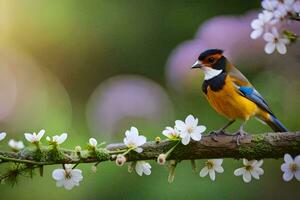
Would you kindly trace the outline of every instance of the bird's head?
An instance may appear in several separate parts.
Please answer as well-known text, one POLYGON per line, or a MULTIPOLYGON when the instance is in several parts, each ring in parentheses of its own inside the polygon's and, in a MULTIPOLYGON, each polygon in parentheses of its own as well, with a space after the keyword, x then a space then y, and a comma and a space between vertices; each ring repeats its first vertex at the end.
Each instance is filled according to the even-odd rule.
POLYGON ((224 56, 223 54, 223 50, 217 49, 210 49, 201 53, 198 58, 194 65, 193 64, 192 69, 200 68, 200 69, 204 71, 205 76, 205 80, 207 80, 213 78, 223 72, 225 72, 228 70, 227 65, 228 64, 227 60, 224 56))

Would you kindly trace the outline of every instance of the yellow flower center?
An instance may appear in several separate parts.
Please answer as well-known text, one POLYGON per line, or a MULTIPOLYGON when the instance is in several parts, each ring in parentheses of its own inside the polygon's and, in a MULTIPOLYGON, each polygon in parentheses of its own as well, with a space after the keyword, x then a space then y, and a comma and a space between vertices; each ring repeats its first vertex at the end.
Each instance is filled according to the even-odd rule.
POLYGON ((298 169, 298 167, 296 163, 291 163, 290 166, 289 166, 292 172, 296 172, 298 169))
POLYGON ((245 169, 248 171, 250 171, 254 168, 250 165, 246 165, 248 166, 245 166, 245 169))
POLYGON ((210 160, 209 160, 207 161, 206 161, 205 165, 206 165, 208 169, 212 169, 214 166, 214 162, 210 160))
POLYGON ((193 128, 192 127, 188 127, 187 130, 187 131, 190 135, 193 131, 193 128))

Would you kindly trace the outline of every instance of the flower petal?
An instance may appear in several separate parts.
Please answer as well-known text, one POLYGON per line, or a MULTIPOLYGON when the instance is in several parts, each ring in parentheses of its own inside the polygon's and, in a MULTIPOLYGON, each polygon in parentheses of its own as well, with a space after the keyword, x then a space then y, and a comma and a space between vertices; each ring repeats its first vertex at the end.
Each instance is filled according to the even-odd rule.
POLYGON ((285 172, 290 170, 289 165, 288 163, 283 163, 281 166, 281 171, 284 172, 285 172))
POLYGON ((222 165, 223 161, 223 159, 214 159, 215 164, 219 166, 222 165))
POLYGON ((251 27, 254 29, 262 29, 263 23, 261 20, 257 19, 253 20, 251 23, 251 27))
POLYGON ((268 42, 265 46, 265 48, 264 49, 267 54, 270 54, 274 52, 276 45, 272 42, 268 42))
POLYGON ((283 176, 283 180, 287 182, 288 181, 289 181, 293 178, 294 174, 290 171, 285 171, 287 172, 284 172, 283 176))
POLYGON ((6 136, 6 132, 1 132, 0 135, 0 141, 4 139, 6 136))
POLYGON ((260 29, 255 29, 255 30, 251 32, 250 36, 252 39, 256 39, 262 35, 263 33, 263 29, 262 28, 260 29))
POLYGON ((201 133, 197 132, 192 132, 191 134, 191 138, 196 141, 200 141, 202 137, 201 133))
POLYGON ((57 142, 58 144, 62 144, 67 138, 67 133, 64 133, 62 134, 58 137, 57 142))
POLYGON ((273 26, 271 31, 274 37, 278 38, 279 36, 279 34, 277 28, 274 26, 273 26))
POLYGON ((55 169, 52 173, 53 180, 54 179, 58 181, 59 180, 63 180, 65 177, 65 171, 62 169, 55 169))
POLYGON ((58 187, 60 187, 64 186, 64 184, 65 180, 58 180, 56 183, 57 188, 58 187))
POLYGON ((300 181, 300 169, 299 169, 295 172, 295 176, 298 181, 300 181))
POLYGON ((294 161, 290 154, 286 154, 285 153, 284 158, 285 163, 291 164, 290 163, 294 162, 294 161))
POLYGON ((274 40, 274 35, 268 32, 269 33, 265 33, 263 37, 265 41, 269 42, 273 42, 274 40))
POLYGON ((299 155, 295 157, 294 161, 298 166, 300 169, 300 155, 299 155))
POLYGON ((24 135, 26 140, 30 142, 33 142, 34 140, 34 136, 33 135, 29 133, 25 133, 24 135))
POLYGON ((78 182, 82 181, 83 177, 82 175, 82 171, 79 169, 73 169, 71 172, 72 179, 76 182, 78 182))
POLYGON ((137 146, 141 146, 146 143, 146 137, 144 136, 138 136, 136 139, 136 144, 137 146))
POLYGON ((143 172, 143 168, 141 164, 138 162, 137 162, 135 166, 135 170, 138 175, 141 176, 142 176, 143 172))
POLYGON ((255 167, 261 167, 263 163, 263 160, 259 160, 255 165, 255 167))
POLYGON ((223 167, 221 166, 215 166, 215 168, 214 168, 216 172, 221 173, 225 172, 224 171, 223 167))
POLYGON ((190 140, 190 135, 186 135, 186 137, 182 138, 182 140, 181 141, 183 145, 185 145, 189 144, 190 140))
POLYGON ((237 176, 239 176, 245 173, 245 168, 243 167, 241 168, 239 168, 234 171, 234 175, 237 176))
POLYGON ((250 170, 251 175, 256 179, 258 180, 259 179, 259 175, 257 171, 256 170, 252 170, 251 172, 250 170))
POLYGON ((186 128, 186 124, 182 121, 180 120, 176 120, 175 123, 175 127, 180 131, 184 131, 186 128))
POLYGON ((255 169, 259 175, 263 175, 264 174, 264 170, 261 168, 257 168, 255 169))
POLYGON ((126 137, 130 137, 131 136, 131 132, 128 130, 126 130, 125 135, 126 137))
POLYGON ((281 54, 286 54, 287 50, 287 49, 283 41, 280 41, 276 43, 276 47, 277 51, 281 54))
POLYGON ((145 162, 142 167, 143 167, 143 171, 145 175, 150 175, 151 173, 151 165, 149 163, 145 162))
POLYGON ((209 171, 207 167, 205 167, 201 169, 200 174, 199 172, 200 177, 205 177, 208 173, 209 171))
POLYGON ((197 126, 198 120, 196 117, 195 119, 193 115, 188 115, 185 120, 185 122, 186 126, 190 126, 193 127, 197 126))
POLYGON ((138 129, 135 127, 131 127, 130 132, 131 134, 129 135, 134 136, 138 136, 139 134, 138 129))
POLYGON ((77 184, 73 182, 72 179, 66 179, 64 183, 64 187, 66 190, 70 190, 77 184))
POLYGON ((37 135, 38 136, 36 136, 38 140, 39 142, 45 133, 45 130, 43 129, 41 129, 37 135))
POLYGON ((244 158, 243 161, 243 165, 248 166, 246 165, 250 165, 250 161, 248 161, 248 160, 244 158))
POLYGON ((199 126, 197 126, 194 131, 194 132, 203 133, 206 129, 206 127, 202 125, 199 126))
POLYGON ((167 137, 170 137, 172 132, 174 131, 174 129, 170 127, 166 127, 165 130, 161 131, 163 132, 161 133, 167 137))
POLYGON ((210 171, 209 169, 209 175, 211 180, 214 181, 215 181, 215 171, 211 169, 210 171))
POLYGON ((243 178, 244 182, 249 183, 251 180, 251 175, 249 171, 245 170, 244 175, 243 173, 243 178))

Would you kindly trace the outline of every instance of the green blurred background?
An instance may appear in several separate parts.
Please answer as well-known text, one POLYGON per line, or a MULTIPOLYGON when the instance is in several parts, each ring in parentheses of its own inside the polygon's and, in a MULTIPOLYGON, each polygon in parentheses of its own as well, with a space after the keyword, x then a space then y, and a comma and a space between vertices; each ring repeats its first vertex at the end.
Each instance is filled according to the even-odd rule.
MULTIPOLYGON (((228 15, 236 17, 260 9, 260 1, 246 1, 230 0, 225 2, 215 0, 201 1, 109 0, 55 0, 49 1, 39 0, 0 0, 0 125, 9 137, 24 140, 23 133, 45 128, 48 136, 68 131, 69 138, 63 146, 71 148, 78 144, 85 146, 89 137, 96 137, 98 141, 115 142, 122 141, 124 132, 132 126, 137 126, 142 134, 150 140, 160 134, 166 125, 173 126, 174 119, 183 119, 190 113, 199 118, 200 122, 208 127, 208 132, 219 128, 227 121, 209 107, 200 89, 203 76, 200 72, 190 72, 189 65, 180 65, 180 70, 172 64, 177 49, 182 42, 193 39, 201 25, 214 17, 228 15), (180 81, 171 79, 180 76, 180 81)), ((255 180, 248 184, 243 183, 242 178, 233 176, 234 169, 242 165, 241 161, 225 159, 224 164, 225 172, 217 177, 215 182, 192 173, 189 161, 181 162, 177 167, 175 180, 171 185, 167 181, 168 170, 152 162, 152 174, 148 177, 128 173, 126 167, 120 168, 113 163, 101 163, 96 174, 91 172, 91 165, 78 165, 83 170, 84 180, 70 192, 56 186, 50 174, 55 167, 46 167, 44 177, 20 178, 18 184, 13 188, 7 185, 0 185, 1 199, 127 199, 256 199, 300 199, 300 183, 294 180, 288 183, 282 181, 280 167, 282 160, 265 160, 264 165, 265 173, 259 181, 255 180)), ((275 54, 266 56, 261 45, 255 49, 247 49, 238 57, 234 50, 240 51, 246 40, 240 40, 231 50, 232 61, 239 67, 265 97, 281 121, 291 130, 299 129, 299 104, 300 92, 299 45, 290 46, 286 56, 275 54)), ((246 125, 247 132, 256 133, 271 130, 254 119, 246 125)), ((245 34, 238 28, 232 28, 228 26, 230 31, 249 39, 250 31, 245 34)), ((226 37, 226 25, 215 34, 226 37)), ((229 129, 237 130, 239 122, 229 129)), ((6 149, 5 142, 1 142, 1 148, 6 149)), ((198 161, 199 165, 203 166, 203 161, 198 161)), ((250 26, 247 21, 246 27, 250 26)))

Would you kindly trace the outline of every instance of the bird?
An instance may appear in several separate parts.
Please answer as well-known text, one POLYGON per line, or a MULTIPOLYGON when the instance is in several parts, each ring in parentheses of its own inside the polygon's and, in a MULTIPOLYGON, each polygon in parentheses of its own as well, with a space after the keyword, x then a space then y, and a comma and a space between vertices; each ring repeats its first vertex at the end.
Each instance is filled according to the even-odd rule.
POLYGON ((276 132, 287 132, 288 130, 278 119, 271 110, 268 104, 261 94, 260 94, 248 80, 223 54, 224 51, 220 49, 208 49, 200 54, 196 62, 192 65, 192 69, 201 69, 204 73, 204 80, 202 84, 202 90, 206 98, 212 107, 220 114, 224 116, 229 120, 227 124, 218 131, 212 132, 215 134, 226 134, 225 130, 238 119, 243 121, 239 129, 236 133, 237 137, 237 142, 239 145, 239 141, 244 135, 248 134, 244 130, 244 126, 251 117, 254 117, 263 123, 268 125, 276 132))

